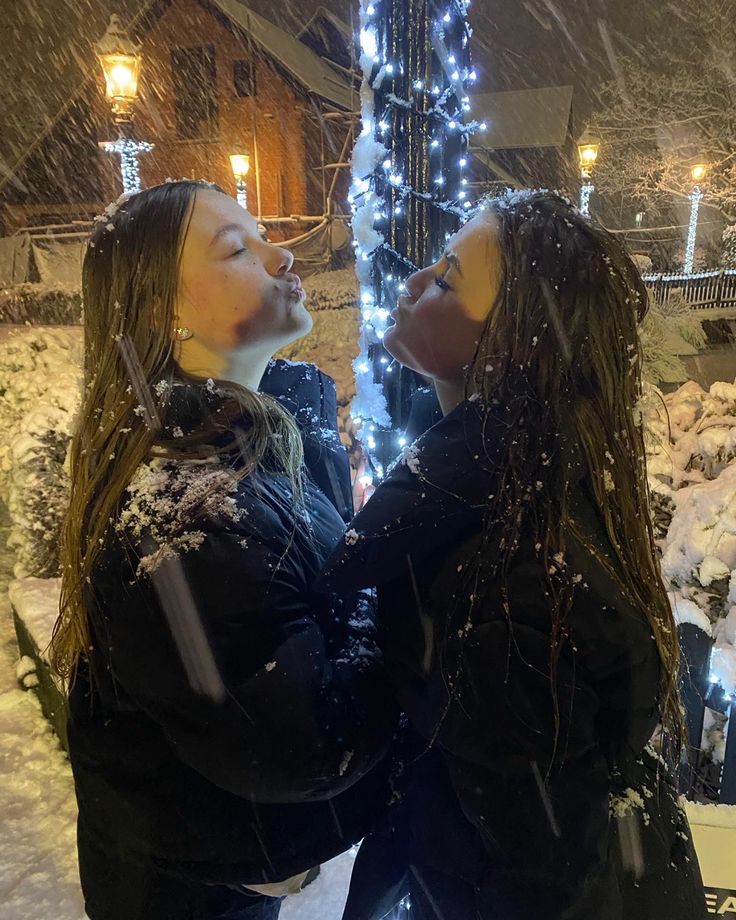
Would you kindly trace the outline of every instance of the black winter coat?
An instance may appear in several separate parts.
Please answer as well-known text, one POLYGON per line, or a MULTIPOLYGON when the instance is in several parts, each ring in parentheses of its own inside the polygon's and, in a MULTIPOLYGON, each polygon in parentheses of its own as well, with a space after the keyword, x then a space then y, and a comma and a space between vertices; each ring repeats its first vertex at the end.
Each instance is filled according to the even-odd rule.
MULTIPOLYGON (((374 640, 373 611, 364 595, 317 595, 311 587, 321 565, 343 532, 351 496, 347 460, 337 434, 334 382, 312 366, 274 362, 262 387, 283 399, 300 423, 311 480, 305 494, 312 533, 292 528, 292 495, 286 478, 249 476, 234 485, 226 464, 179 464, 154 460, 140 469, 129 489, 116 532, 93 579, 90 660, 81 664, 70 698, 69 745, 79 807, 79 856, 86 901, 105 917, 107 879, 91 869, 100 853, 114 854, 117 864, 150 865, 188 880, 234 885, 280 881, 335 856, 365 835, 385 803, 386 772, 382 762, 395 722, 395 709, 386 690, 374 640), (179 515, 208 485, 219 486, 196 523, 179 527, 179 515)), ((185 433, 199 422, 190 387, 176 386, 166 424, 185 433)), ((220 397, 208 397, 214 412, 220 397)))
MULTIPOLYGON (((584 546, 571 540, 564 562, 580 577, 569 619, 570 636, 556 670, 560 733, 555 732, 549 673, 550 623, 546 579, 534 546, 523 545, 509 572, 507 616, 498 585, 491 583, 469 621, 469 588, 460 588, 463 572, 479 543, 484 505, 494 490, 494 473, 481 471, 476 460, 481 451, 491 458, 503 437, 501 420, 466 402, 428 431, 406 454, 354 520, 323 574, 322 583, 334 590, 378 584, 379 638, 398 700, 416 732, 416 749, 408 759, 405 798, 382 833, 369 836, 358 855, 345 920, 377 920, 400 893, 410 892, 415 920, 692 920, 706 917, 702 885, 687 823, 666 768, 648 743, 658 722, 659 658, 647 621, 584 546)), ((571 505, 588 543, 610 558, 613 552, 581 479, 571 505)))

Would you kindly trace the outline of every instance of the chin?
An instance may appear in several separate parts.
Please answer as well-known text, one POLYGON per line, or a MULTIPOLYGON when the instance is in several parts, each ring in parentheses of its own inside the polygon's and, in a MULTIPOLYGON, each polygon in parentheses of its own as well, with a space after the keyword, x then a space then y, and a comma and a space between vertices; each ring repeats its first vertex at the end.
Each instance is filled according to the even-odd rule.
POLYGON ((304 308, 302 308, 302 316, 299 317, 299 325, 298 323, 299 330, 298 335, 305 335, 312 330, 314 323, 312 315, 304 308))
POLYGON ((302 310, 300 315, 294 314, 290 317, 291 321, 281 338, 281 343, 279 347, 283 347, 296 341, 304 337, 312 330, 314 323, 312 316, 306 310, 302 310))
POLYGON ((403 366, 422 374, 427 374, 419 365, 419 363, 404 346, 397 331, 397 325, 393 325, 386 333, 383 340, 383 344, 388 354, 403 366))

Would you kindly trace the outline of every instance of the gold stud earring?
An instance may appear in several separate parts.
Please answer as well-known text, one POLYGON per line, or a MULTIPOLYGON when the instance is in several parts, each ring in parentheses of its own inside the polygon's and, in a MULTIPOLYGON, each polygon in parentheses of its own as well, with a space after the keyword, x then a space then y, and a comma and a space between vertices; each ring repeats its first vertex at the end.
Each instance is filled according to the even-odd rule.
POLYGON ((174 332, 176 339, 180 341, 184 341, 189 339, 193 337, 193 332, 186 325, 181 327, 175 327, 174 332))

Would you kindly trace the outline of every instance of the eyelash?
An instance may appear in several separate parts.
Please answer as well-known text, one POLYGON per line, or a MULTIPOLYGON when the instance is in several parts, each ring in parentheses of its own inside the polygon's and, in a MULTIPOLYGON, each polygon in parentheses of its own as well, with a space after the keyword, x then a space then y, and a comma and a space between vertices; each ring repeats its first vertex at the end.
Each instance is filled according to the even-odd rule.
POLYGON ((439 276, 435 276, 435 283, 440 289, 445 290, 450 290, 449 284, 445 281, 443 277, 438 275, 439 276))
POLYGON ((231 254, 231 257, 238 255, 246 251, 245 247, 244 247, 237 250, 231 254))

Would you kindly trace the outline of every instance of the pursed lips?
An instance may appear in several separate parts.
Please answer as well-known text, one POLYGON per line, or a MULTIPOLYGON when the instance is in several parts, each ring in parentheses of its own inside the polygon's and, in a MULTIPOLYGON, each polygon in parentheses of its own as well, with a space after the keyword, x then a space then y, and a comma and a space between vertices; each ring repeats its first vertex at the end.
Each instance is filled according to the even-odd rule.
POLYGON ((391 315, 394 316, 414 303, 410 298, 406 297, 401 297, 398 299, 397 306, 391 311, 391 315))

